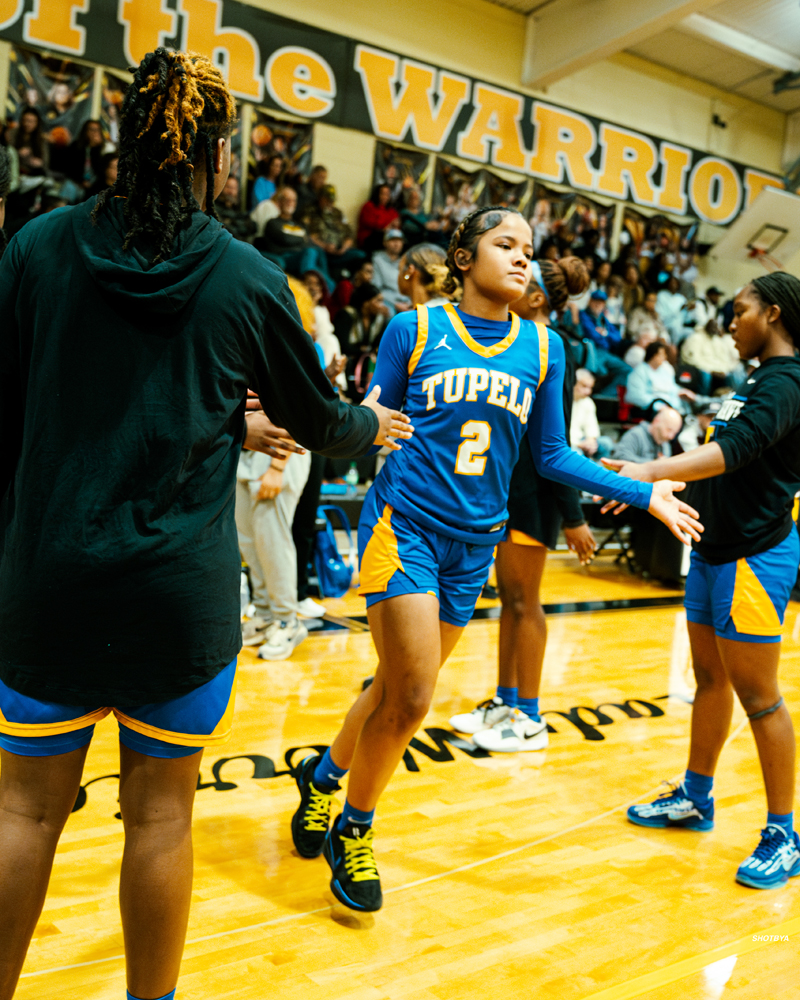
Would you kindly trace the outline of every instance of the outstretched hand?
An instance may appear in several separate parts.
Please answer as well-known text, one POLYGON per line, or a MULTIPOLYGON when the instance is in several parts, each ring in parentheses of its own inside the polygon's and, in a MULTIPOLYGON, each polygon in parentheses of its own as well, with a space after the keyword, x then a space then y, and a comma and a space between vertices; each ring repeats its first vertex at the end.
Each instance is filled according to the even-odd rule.
POLYGON ((699 520, 699 513, 684 502, 675 497, 674 493, 683 490, 687 484, 664 479, 654 483, 649 508, 649 512, 664 523, 677 538, 686 545, 690 545, 692 539, 700 542, 700 534, 704 529, 699 520))
POLYGON ((246 426, 246 437, 244 443, 244 449, 261 452, 277 458, 286 458, 291 453, 305 454, 305 449, 295 443, 287 431, 272 424, 270 420, 262 410, 253 410, 245 414, 246 426))
MULTIPOLYGON (((627 478, 643 482, 655 482, 655 477, 650 469, 650 463, 639 463, 603 457, 600 463, 610 470, 614 471, 627 478)), ((612 511, 616 515, 622 513, 629 505, 625 503, 620 503, 614 500, 609 500, 601 509, 601 513, 612 511)))
POLYGON ((379 431, 374 441, 375 445, 388 447, 393 450, 401 450, 401 445, 394 440, 398 438, 406 440, 411 438, 414 429, 411 424, 408 416, 399 411, 386 408, 378 402, 381 387, 376 385, 363 401, 361 405, 371 409, 377 416, 379 420, 379 431))

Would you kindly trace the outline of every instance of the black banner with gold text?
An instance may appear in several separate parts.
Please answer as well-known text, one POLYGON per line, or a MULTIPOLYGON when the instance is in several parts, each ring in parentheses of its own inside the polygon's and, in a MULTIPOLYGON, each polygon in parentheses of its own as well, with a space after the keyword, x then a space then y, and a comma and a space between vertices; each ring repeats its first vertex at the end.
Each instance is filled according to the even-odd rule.
POLYGON ((777 176, 563 108, 535 98, 276 15, 235 0, 0 0, 0 38, 115 68, 128 68, 159 44, 206 53, 219 64, 239 100, 370 133, 388 142, 401 142, 426 151, 454 155, 480 166, 497 167, 528 177, 629 202, 674 215, 689 215, 718 224, 729 224, 768 185, 784 187, 777 176))

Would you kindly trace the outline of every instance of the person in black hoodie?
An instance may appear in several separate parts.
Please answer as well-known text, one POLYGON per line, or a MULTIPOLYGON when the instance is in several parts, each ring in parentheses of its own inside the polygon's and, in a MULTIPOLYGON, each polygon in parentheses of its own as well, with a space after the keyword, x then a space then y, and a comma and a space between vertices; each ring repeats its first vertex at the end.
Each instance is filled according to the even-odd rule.
POLYGON ((800 484, 800 279, 783 271, 757 277, 736 295, 730 330, 743 362, 758 358, 760 364, 719 409, 707 430, 706 443, 683 455, 636 464, 604 459, 604 463, 629 477, 645 482, 668 475, 691 483, 691 501, 707 516, 704 536, 694 544, 686 588, 685 604, 697 689, 693 704, 689 760, 684 779, 654 802, 628 808, 628 820, 642 826, 711 830, 714 825, 713 777, 730 728, 735 691, 748 717, 757 747, 766 790, 768 817, 757 848, 737 869, 736 881, 756 889, 778 888, 800 874, 800 839, 792 826, 795 777, 795 739, 791 716, 778 687, 778 670, 784 617, 800 559, 800 542, 795 525, 800 484))
POLYGON ((56 844, 77 795, 93 724, 113 710, 120 724, 120 807, 126 835, 120 887, 129 997, 173 997, 185 936, 192 882, 191 812, 202 747, 223 743, 231 726, 236 655, 240 649, 239 559, 234 511, 236 466, 247 432, 245 413, 248 386, 257 391, 265 415, 254 414, 247 447, 267 447, 289 436, 307 449, 335 457, 356 457, 389 437, 410 437, 408 419, 370 399, 359 409, 340 402, 320 366, 282 272, 222 228, 212 206, 228 175, 235 106, 218 70, 204 58, 160 49, 144 58, 122 105, 118 182, 94 201, 31 221, 12 241, 0 265, 0 903, 0 996, 11 997, 44 899, 56 844))

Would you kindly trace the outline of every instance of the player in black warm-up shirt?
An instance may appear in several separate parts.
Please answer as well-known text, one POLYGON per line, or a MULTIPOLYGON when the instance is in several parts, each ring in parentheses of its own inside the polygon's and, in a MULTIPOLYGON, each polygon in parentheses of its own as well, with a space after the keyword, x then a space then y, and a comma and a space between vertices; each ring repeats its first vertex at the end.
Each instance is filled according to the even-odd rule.
POLYGON ((706 525, 702 540, 694 545, 685 601, 697 689, 693 707, 689 766, 683 783, 651 804, 630 807, 627 815, 634 823, 654 827, 677 826, 704 831, 713 828, 712 778, 730 726, 735 690, 750 720, 766 785, 768 816, 759 845, 737 870, 737 881, 756 888, 775 888, 800 874, 800 840, 793 829, 795 741, 790 715, 780 694, 777 680, 782 624, 800 559, 795 497, 800 488, 800 314, 800 280, 781 271, 755 279, 736 296, 731 330, 742 360, 759 359, 760 365, 722 406, 710 427, 706 444, 686 454, 641 465, 607 462, 625 475, 645 481, 665 477, 693 482, 690 497, 706 525))
MULTIPOLYGON (((192 885, 191 812, 202 748, 225 742, 231 724, 236 660, 241 641, 239 614, 239 560, 234 511, 235 471, 244 439, 247 387, 257 390, 265 412, 302 445, 330 456, 355 457, 395 432, 408 437, 406 419, 370 401, 359 409, 340 403, 321 369, 283 274, 251 247, 231 238, 214 216, 213 202, 228 176, 235 105, 219 71, 205 58, 160 49, 144 57, 121 108, 119 181, 96 202, 57 211, 25 225, 0 262, 0 939, 0 997, 11 997, 44 900, 56 844, 77 795, 94 724, 113 710, 120 724, 120 807, 126 833, 120 887, 129 998, 173 997, 183 948, 192 885)), ((256 413, 247 446, 264 449, 276 436, 256 413)))

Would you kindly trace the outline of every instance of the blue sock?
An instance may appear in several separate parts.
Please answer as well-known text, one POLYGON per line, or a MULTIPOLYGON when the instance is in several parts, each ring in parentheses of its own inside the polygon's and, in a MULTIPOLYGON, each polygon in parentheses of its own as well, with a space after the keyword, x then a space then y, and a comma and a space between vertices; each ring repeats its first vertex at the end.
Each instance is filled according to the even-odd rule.
POLYGON ((337 825, 340 830, 344 829, 348 823, 355 823, 363 825, 371 826, 375 815, 375 810, 363 811, 353 808, 347 800, 337 825))
MULTIPOLYGON (((157 1000, 174 1000, 176 991, 174 988, 172 991, 160 998, 157 998, 157 1000)), ((126 990, 127 1000, 140 1000, 140 998, 136 998, 133 994, 126 990)))
POLYGON ((346 775, 348 769, 339 768, 333 761, 328 747, 315 769, 312 781, 318 786, 329 789, 338 789, 340 779, 346 775))
POLYGON ((496 696, 502 699, 505 705, 511 708, 517 707, 518 697, 518 689, 515 687, 505 687, 497 685, 496 696))
POLYGON ((713 777, 706 776, 687 769, 685 775, 684 785, 687 795, 694 801, 701 805, 706 803, 710 796, 713 786, 713 777))
POLYGON ((522 712, 535 721, 542 721, 539 712, 539 698, 524 699, 520 697, 517 701, 517 708, 522 712))
POLYGON ((774 814, 768 811, 767 818, 767 823, 781 826, 786 832, 789 837, 792 837, 793 829, 793 812, 786 814, 774 814))

